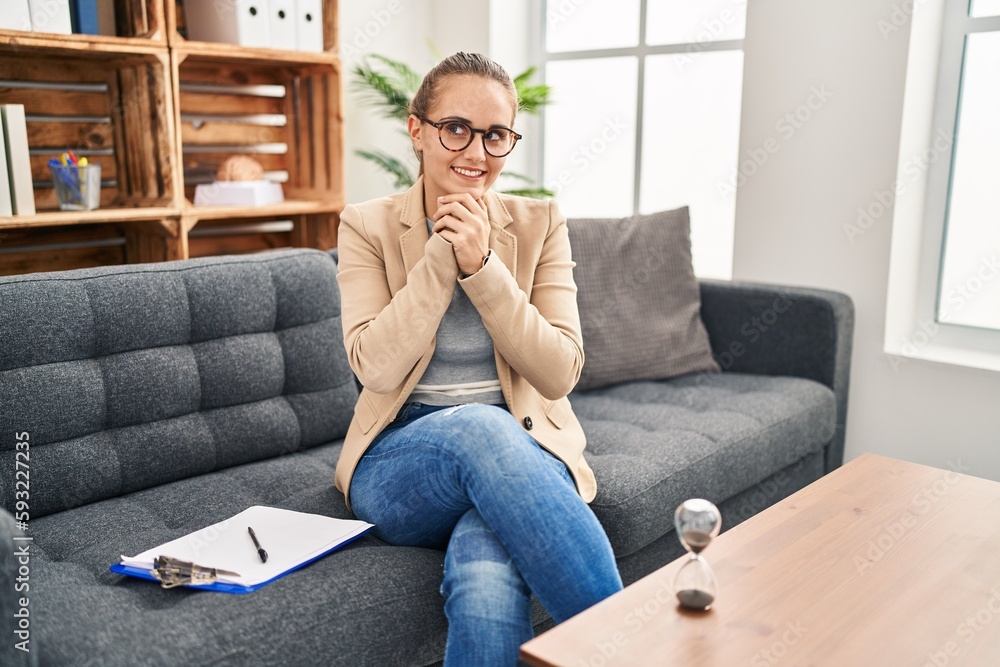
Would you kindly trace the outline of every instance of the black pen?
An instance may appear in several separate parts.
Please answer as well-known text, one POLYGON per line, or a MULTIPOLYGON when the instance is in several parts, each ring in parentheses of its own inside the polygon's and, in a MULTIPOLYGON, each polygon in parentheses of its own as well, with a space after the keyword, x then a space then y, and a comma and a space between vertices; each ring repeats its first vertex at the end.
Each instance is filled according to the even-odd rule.
POLYGON ((248 532, 252 540, 254 545, 257 549, 258 554, 262 563, 266 563, 268 555, 266 551, 262 548, 258 540, 252 527, 248 527, 248 532))

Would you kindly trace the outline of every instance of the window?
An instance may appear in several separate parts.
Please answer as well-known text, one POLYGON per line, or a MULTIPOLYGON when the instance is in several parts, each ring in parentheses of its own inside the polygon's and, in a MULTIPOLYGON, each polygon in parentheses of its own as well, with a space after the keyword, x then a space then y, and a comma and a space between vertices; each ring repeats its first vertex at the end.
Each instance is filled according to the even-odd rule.
POLYGON ((957 104, 953 99, 948 111, 955 129, 938 286, 936 314, 940 323, 1000 330, 1000 193, 997 188, 1000 177, 1000 34, 996 20, 980 19, 975 17, 1000 13, 1000 0, 971 0, 970 15, 946 16, 943 48, 962 52, 960 82, 957 104))
POLYGON ((1000 371, 1000 195, 996 186, 1000 179, 1000 123, 1000 0, 926 0, 914 4, 897 180, 893 189, 875 195, 879 202, 895 200, 885 334, 885 350, 898 358, 890 359, 894 370, 909 357, 1000 371))
POLYGON ((746 0, 538 0, 544 17, 538 61, 544 64, 544 81, 553 87, 554 102, 544 110, 542 173, 545 185, 557 193, 562 210, 568 217, 618 217, 690 205, 695 273, 703 277, 731 278, 743 63, 742 41, 745 30, 746 0))

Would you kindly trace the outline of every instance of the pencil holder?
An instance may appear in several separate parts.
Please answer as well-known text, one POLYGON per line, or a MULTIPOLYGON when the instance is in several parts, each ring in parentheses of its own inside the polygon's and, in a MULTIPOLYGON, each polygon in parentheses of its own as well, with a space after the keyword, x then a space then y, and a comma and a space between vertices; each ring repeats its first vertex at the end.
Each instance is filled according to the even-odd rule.
POLYGON ((60 210, 69 211, 95 210, 100 206, 101 184, 101 164, 96 164, 84 166, 69 165, 61 166, 50 165, 60 210))

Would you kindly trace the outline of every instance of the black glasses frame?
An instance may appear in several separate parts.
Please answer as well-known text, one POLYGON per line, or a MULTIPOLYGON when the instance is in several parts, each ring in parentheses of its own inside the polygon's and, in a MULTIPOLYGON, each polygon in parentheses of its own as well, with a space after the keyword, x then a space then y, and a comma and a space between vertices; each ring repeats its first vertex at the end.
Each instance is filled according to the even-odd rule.
POLYGON ((486 129, 477 129, 472 127, 469 123, 458 120, 447 120, 436 122, 424 117, 418 117, 422 121, 434 127, 438 130, 439 141, 444 148, 452 152, 461 152, 468 148, 474 140, 475 134, 480 134, 483 145, 484 151, 491 156, 497 158, 505 157, 511 153, 519 140, 524 137, 510 128, 503 126, 496 126, 486 129), (496 129, 502 129, 510 132, 514 139, 508 151, 500 155, 496 155, 489 150, 486 144, 485 134, 496 129), (470 130, 468 142, 461 148, 455 149, 449 148, 445 145, 443 135, 443 126, 454 124, 465 126, 470 130))

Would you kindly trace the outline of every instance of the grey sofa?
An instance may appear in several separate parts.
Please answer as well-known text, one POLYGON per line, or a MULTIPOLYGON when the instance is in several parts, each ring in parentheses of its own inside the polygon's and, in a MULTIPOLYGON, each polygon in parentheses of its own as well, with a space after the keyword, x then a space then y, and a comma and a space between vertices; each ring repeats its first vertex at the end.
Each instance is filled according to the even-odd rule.
MULTIPOLYGON (((7 665, 431 665, 442 658, 446 625, 439 588, 444 554, 430 549, 391 547, 371 535, 249 595, 232 595, 186 589, 163 590, 153 583, 108 572, 117 560, 260 504, 350 518, 332 475, 358 390, 343 350, 335 263, 328 254, 308 249, 260 254, 0 278, 0 663, 7 665), (17 465, 18 442, 30 456, 17 465)), ((592 507, 608 532, 627 584, 682 553, 672 529, 672 511, 685 497, 704 496, 718 503, 729 528, 841 464, 853 314, 848 297, 830 292, 702 281, 702 314, 723 373, 689 375, 666 381, 632 382, 570 395, 589 438, 589 458, 600 487, 592 507), (781 316, 767 315, 779 299, 781 316)), ((536 604, 536 625, 543 630, 550 622, 536 604)))

